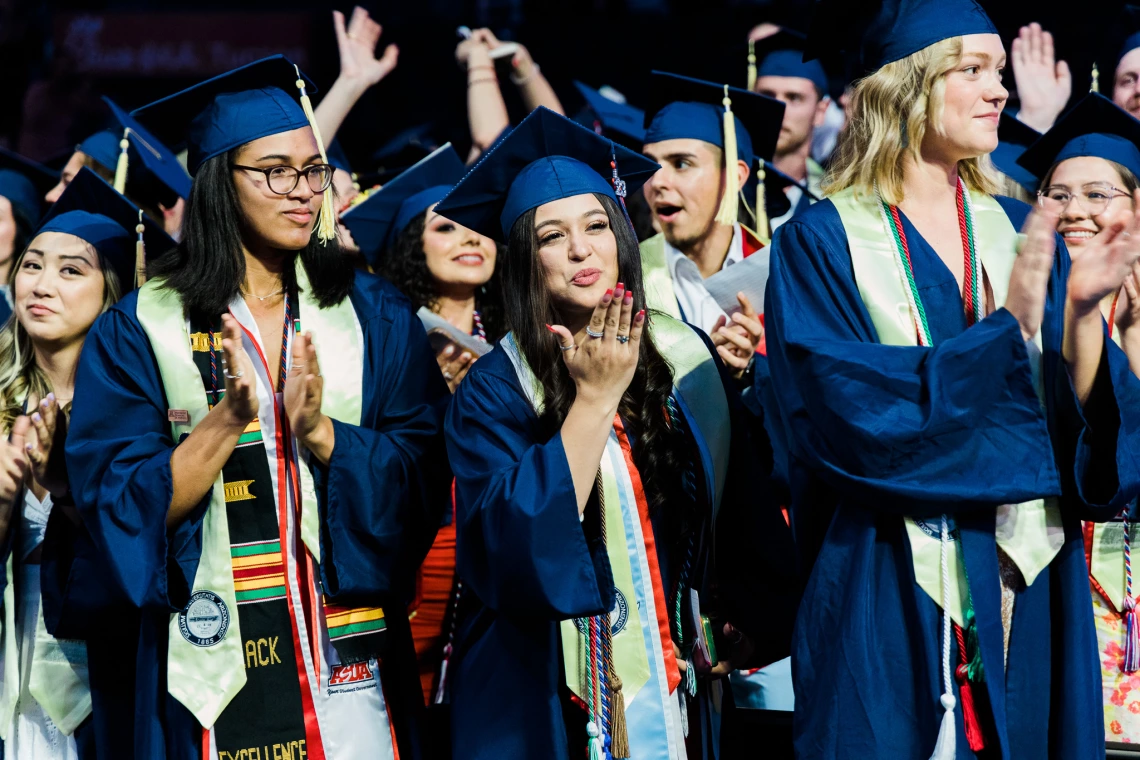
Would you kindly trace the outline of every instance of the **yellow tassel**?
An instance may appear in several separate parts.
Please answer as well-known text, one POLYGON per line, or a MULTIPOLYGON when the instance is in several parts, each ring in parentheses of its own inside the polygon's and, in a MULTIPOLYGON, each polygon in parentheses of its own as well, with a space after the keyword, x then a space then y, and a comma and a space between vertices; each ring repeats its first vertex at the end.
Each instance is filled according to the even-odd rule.
MULTIPOLYGON (((316 231, 319 240, 326 243, 336 237, 336 223, 333 193, 331 186, 324 191, 322 205, 319 215, 316 231)), ((306 91, 304 81, 296 65, 297 76, 296 85, 300 93, 300 102, 314 134, 320 156, 323 163, 328 164, 325 147, 314 113, 311 102, 306 91)))
POLYGON ((1092 64, 1091 75, 1091 79, 1090 92, 1099 93, 1099 73, 1097 64, 1095 62, 1092 64))
POLYGON ((754 41, 750 40, 748 49, 747 84, 748 91, 754 91, 757 79, 757 72, 756 57, 754 47, 754 41))
POLYGON ((125 131, 119 145, 121 149, 117 161, 113 184, 115 190, 121 194, 125 194, 129 159, 128 154, 130 143, 127 136, 129 132, 125 131))
POLYGON ((724 151, 725 160, 724 191, 715 219, 718 223, 730 226, 735 224, 738 220, 739 188, 739 181, 737 165, 737 139, 735 127, 735 120, 731 107, 731 100, 728 93, 728 86, 725 84, 723 103, 725 109, 723 115, 724 151))
POLYGON ((630 754, 625 712, 625 702, 622 690, 622 682, 611 663, 611 756, 617 760, 629 758, 630 754))
POLYGON ((136 287, 140 287, 145 284, 147 279, 146 272, 146 260, 144 238, 145 227, 143 221, 143 213, 141 209, 139 211, 139 222, 136 227, 137 238, 136 245, 136 287))
POLYGON ((756 206, 754 215, 757 235, 766 243, 770 241, 771 235, 770 225, 766 210, 765 165, 763 159, 760 159, 757 174, 756 206))

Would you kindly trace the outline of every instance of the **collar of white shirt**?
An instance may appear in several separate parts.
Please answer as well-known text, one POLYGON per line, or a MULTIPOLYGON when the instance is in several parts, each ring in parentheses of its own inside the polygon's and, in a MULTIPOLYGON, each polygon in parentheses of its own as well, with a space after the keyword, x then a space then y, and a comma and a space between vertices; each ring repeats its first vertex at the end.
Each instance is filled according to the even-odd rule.
MULTIPOLYGON (((686 321, 698 327, 707 333, 711 331, 718 318, 726 313, 708 292, 703 283, 703 278, 697 265, 680 251, 665 241, 664 248, 673 284, 674 293, 686 321)), ((743 243, 743 233, 739 224, 735 224, 732 240, 722 270, 744 259, 743 243)))

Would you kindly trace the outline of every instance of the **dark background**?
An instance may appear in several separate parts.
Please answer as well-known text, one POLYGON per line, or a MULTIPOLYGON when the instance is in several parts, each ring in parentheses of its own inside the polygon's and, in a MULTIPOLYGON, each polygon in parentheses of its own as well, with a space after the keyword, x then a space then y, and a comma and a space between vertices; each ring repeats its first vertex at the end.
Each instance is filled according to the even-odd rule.
MULTIPOLYGON (((356 168, 365 169, 372 151, 402 130, 431 120, 438 140, 452 139, 462 151, 468 143, 465 107, 465 77, 454 61, 457 25, 488 26, 501 38, 525 43, 572 115, 582 104, 571 80, 615 86, 637 105, 650 69, 657 68, 744 86, 746 39, 750 27, 765 20, 806 28, 810 2, 762 0, 389 0, 361 3, 385 29, 381 43, 398 43, 400 54, 397 70, 363 97, 339 135, 356 168)), ((6 98, 0 113, 0 143, 43 161, 69 152, 74 144, 103 125, 98 95, 107 94, 129 109, 213 74, 272 52, 292 52, 319 86, 327 89, 337 75, 338 63, 331 9, 351 12, 351 5, 293 0, 171 0, 163 1, 0 0, 0 69, 6 98)), ((1087 91, 1092 57, 1102 59, 1101 91, 1110 91, 1111 71, 1121 34, 1120 2, 1089 0, 1078 5, 1011 0, 983 1, 1008 45, 1020 25, 1036 20, 1055 34, 1059 56, 1071 63, 1076 98, 1087 91)), ((503 91, 515 119, 522 115, 515 88, 503 78, 503 91)))

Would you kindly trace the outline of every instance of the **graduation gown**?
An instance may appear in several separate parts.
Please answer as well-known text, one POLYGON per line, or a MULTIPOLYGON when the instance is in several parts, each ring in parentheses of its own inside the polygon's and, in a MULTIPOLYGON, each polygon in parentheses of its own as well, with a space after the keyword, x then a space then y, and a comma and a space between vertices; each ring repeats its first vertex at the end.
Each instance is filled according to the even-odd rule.
MULTIPOLYGON (((800 758, 925 758, 933 751, 942 715, 940 607, 916 584, 903 516, 934 517, 946 512, 956 519, 977 621, 988 699, 978 703, 987 741, 986 758, 1078 758, 1104 756, 1099 673, 1080 520, 1108 520, 1140 489, 1137 467, 1140 386, 1119 349, 1109 340, 1091 399, 1083 410, 1076 399, 1060 351, 1069 256, 1059 239, 1042 326, 1044 409, 1034 389, 1027 349, 1015 317, 1001 308, 968 330, 956 279, 908 220, 903 221, 916 279, 934 340, 933 348, 882 346, 856 286, 845 230, 833 203, 824 200, 779 229, 774 244, 766 308, 772 386, 788 442, 793 524, 802 571, 810 574, 798 618, 793 654, 796 750, 800 758), (1031 586, 1016 594, 1007 666, 1003 666, 1003 635, 994 507, 1050 495, 1060 496, 1065 541, 1059 553, 1031 586)), ((1030 207, 1008 199, 998 199, 1014 227, 1020 228, 1030 207)), ((956 712, 958 759, 974 758, 965 740, 961 709, 956 712)))
MULTIPOLYGON (((53 635, 87 640, 94 716, 78 730, 93 733, 98 758, 196 760, 202 753, 202 733, 191 713, 166 690, 169 615, 185 607, 202 549, 201 527, 209 493, 185 522, 168 531, 164 521, 172 497, 171 436, 165 396, 151 344, 136 315, 137 295, 132 293, 94 323, 81 356, 66 453, 71 484, 82 520, 77 526, 60 510, 52 510, 44 545, 43 584, 45 619, 53 635)), ((441 432, 443 410, 449 396, 420 323, 407 300, 385 280, 358 272, 350 298, 363 334, 363 401, 360 427, 333 421, 336 443, 329 465, 311 464, 320 510, 321 586, 337 602, 374 604, 388 609, 389 643, 381 667, 381 678, 401 758, 419 758, 418 721, 422 702, 410 632, 403 610, 414 593, 415 572, 440 523, 450 479, 441 432)))
MULTIPOLYGON (((559 621, 596 615, 613 607, 613 582, 604 543, 588 535, 578 517, 575 493, 561 435, 545 435, 502 345, 478 361, 459 387, 448 414, 445 430, 456 483, 458 568, 465 587, 450 674, 454 756, 470 760, 485 758, 545 758, 567 760, 586 748, 586 711, 567 699, 559 621)), ((798 593, 789 529, 764 488, 764 474, 770 470, 770 455, 763 440, 749 441, 749 419, 723 366, 719 372, 729 400, 732 431, 728 476, 715 529, 715 562, 698 570, 691 586, 700 590, 702 600, 712 598, 709 588, 715 579, 722 615, 752 638, 757 666, 786 657, 798 593)), ((665 594, 672 594, 680 560, 669 551, 659 516, 652 518, 665 594)), ((690 757, 716 757, 719 738, 702 713, 699 730, 704 747, 689 747, 690 757)), ((730 692, 725 682, 725 709, 730 709, 730 692)))

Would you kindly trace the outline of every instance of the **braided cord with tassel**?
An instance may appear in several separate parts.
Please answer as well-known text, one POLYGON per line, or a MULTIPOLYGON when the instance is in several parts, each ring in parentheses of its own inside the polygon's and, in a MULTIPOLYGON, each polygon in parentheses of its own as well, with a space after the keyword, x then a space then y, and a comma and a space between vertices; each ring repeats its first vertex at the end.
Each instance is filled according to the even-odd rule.
MULTIPOLYGON (((336 237, 336 224, 333 193, 331 185, 323 191, 323 199, 316 229, 318 239, 325 243, 336 237)), ((328 164, 326 150, 305 84, 298 67, 294 65, 297 75, 295 84, 299 91, 299 98, 305 114, 313 131, 322 163, 328 164)))

